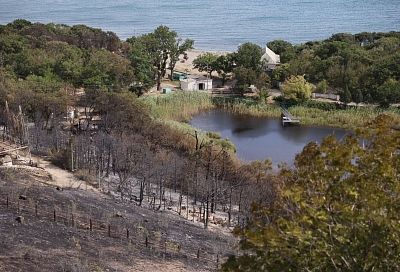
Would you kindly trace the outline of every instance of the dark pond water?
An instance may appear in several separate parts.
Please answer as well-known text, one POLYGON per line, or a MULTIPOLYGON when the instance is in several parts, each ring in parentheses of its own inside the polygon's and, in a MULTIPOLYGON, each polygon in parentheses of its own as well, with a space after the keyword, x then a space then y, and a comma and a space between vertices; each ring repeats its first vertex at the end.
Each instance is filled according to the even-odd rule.
POLYGON ((245 161, 260 160, 268 158, 272 159, 274 166, 283 161, 292 166, 296 154, 302 151, 303 147, 308 143, 312 141, 320 142, 326 136, 333 134, 339 139, 343 138, 348 132, 347 130, 322 127, 290 126, 282 127, 280 119, 262 118, 237 115, 218 110, 204 112, 192 118, 190 122, 191 125, 204 131, 210 131, 219 132, 223 138, 228 138, 234 143, 237 149, 237 154, 240 159, 245 161))

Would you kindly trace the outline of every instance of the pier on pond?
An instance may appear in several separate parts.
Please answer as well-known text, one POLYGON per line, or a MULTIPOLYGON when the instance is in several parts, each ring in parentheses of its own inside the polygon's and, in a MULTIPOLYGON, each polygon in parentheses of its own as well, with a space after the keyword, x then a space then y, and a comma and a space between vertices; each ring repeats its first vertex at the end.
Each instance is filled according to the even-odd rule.
POLYGON ((282 126, 285 126, 287 124, 298 124, 300 123, 300 119, 296 117, 293 116, 285 107, 281 106, 281 118, 282 126))

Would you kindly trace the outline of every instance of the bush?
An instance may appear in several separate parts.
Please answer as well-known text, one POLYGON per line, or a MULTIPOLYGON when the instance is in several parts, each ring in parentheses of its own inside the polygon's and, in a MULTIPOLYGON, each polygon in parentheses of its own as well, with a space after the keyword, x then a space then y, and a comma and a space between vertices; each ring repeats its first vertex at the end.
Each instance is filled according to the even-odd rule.
POLYGON ((89 172, 87 169, 81 169, 74 172, 74 176, 80 180, 84 181, 91 184, 95 184, 96 182, 96 181, 95 177, 91 174, 89 172))
POLYGON ((64 169, 71 170, 70 159, 70 152, 67 151, 69 150, 63 150, 59 151, 52 151, 50 157, 52 159, 50 159, 53 164, 64 169))

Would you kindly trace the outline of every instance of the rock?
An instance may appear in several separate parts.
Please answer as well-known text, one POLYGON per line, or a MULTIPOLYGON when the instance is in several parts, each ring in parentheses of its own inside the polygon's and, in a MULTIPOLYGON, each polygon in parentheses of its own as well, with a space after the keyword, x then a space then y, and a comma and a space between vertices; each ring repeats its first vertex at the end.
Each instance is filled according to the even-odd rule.
POLYGON ((119 213, 117 213, 116 212, 115 217, 123 218, 123 215, 119 213))
POLYGON ((27 197, 24 195, 20 195, 19 198, 21 200, 27 200, 27 197))
POLYGON ((7 155, 5 156, 0 160, 4 166, 12 166, 12 160, 11 156, 7 155))
POLYGON ((22 216, 19 216, 15 219, 18 223, 23 224, 24 224, 24 218, 22 216))
POLYGON ((32 260, 33 258, 33 256, 28 252, 24 254, 23 258, 26 260, 32 260))
POLYGON ((60 191, 64 190, 58 186, 57 185, 56 190, 60 191))

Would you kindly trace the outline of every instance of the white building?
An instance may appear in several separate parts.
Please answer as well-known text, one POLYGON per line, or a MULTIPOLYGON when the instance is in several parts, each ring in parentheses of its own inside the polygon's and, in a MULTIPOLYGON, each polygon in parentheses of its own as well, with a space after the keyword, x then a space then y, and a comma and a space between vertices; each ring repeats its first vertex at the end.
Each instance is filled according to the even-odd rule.
POLYGON ((265 52, 261 59, 262 62, 266 69, 271 70, 275 69, 280 63, 280 56, 276 54, 270 49, 267 47, 266 46, 265 52))
POLYGON ((189 75, 186 79, 180 80, 180 86, 182 90, 187 91, 203 91, 212 90, 213 86, 213 80, 203 76, 189 75))

